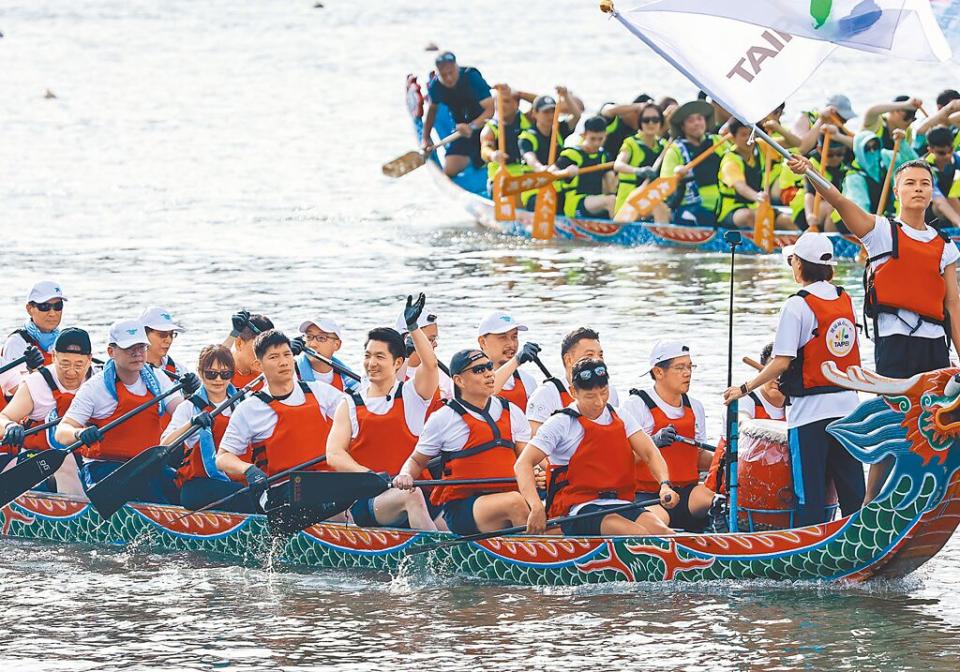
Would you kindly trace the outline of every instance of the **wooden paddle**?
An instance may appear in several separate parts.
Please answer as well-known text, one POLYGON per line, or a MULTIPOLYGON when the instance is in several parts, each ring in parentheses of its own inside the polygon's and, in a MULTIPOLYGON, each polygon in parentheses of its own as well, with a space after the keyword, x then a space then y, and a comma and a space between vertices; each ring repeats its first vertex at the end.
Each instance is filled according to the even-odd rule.
POLYGON ((768 253, 772 252, 775 246, 775 227, 776 213, 772 207, 769 185, 769 178, 772 168, 772 157, 766 153, 762 153, 765 157, 764 164, 764 171, 762 181, 762 189, 766 197, 757 207, 755 214, 754 243, 768 253))
MULTIPOLYGON (((819 173, 822 177, 825 177, 827 165, 827 161, 831 142, 831 135, 830 131, 825 131, 820 160, 819 173)), ((820 205, 822 198, 818 189, 814 197, 814 204, 813 208, 814 216, 814 222, 809 223, 809 230, 816 233, 818 229, 817 221, 819 221, 819 215, 820 205)))
POLYGON ((758 362, 750 357, 746 356, 742 357, 742 362, 754 368, 758 371, 764 369, 763 365, 758 362))
POLYGON ((728 134, 724 134, 712 145, 679 169, 674 175, 658 178, 645 185, 637 187, 632 191, 614 217, 614 222, 625 223, 636 221, 640 217, 649 215, 656 204, 663 201, 676 191, 683 176, 707 159, 722 145, 732 137, 728 134))
MULTIPOLYGON (((557 177, 553 173, 545 171, 508 176, 503 180, 502 195, 508 196, 534 189, 539 189, 556 181, 557 177)), ((611 170, 615 162, 606 162, 586 167, 578 170, 578 176, 594 172, 611 170)))
MULTIPOLYGON (((556 213, 558 196, 552 181, 538 189, 535 206, 532 228, 532 238, 542 240, 550 240, 554 237, 556 213)), ((548 157, 548 165, 553 165, 556 159, 557 149, 557 138, 559 130, 559 123, 560 109, 565 98, 558 93, 552 124, 548 157)))
POLYGON ((440 142, 427 148, 419 150, 412 150, 390 161, 382 166, 382 171, 384 175, 394 178, 398 178, 409 173, 425 164, 429 156, 436 148, 444 146, 452 142, 458 138, 462 137, 459 133, 455 131, 441 140, 440 142))
MULTIPOLYGON (((504 180, 510 175, 505 165, 501 163, 493 178, 493 190, 494 212, 496 221, 511 221, 515 219, 515 200, 512 195, 508 195, 503 193, 504 180)), ((506 155, 506 130, 503 109, 504 87, 498 87, 497 104, 498 142, 498 150, 501 155, 506 155)))
MULTIPOLYGON (((425 544, 420 546, 408 547, 407 554, 412 555, 426 553, 462 544, 524 533, 526 529, 526 525, 521 525, 490 532, 486 532, 463 536, 431 544, 425 544)), ((546 529, 552 529, 565 523, 577 520, 584 520, 614 514, 618 514, 648 506, 660 504, 660 499, 651 499, 644 501, 588 512, 554 518, 546 521, 546 529)))
MULTIPOLYGON (((87 492, 90 502, 104 520, 108 519, 138 493, 138 487, 157 474, 174 451, 181 447, 184 442, 201 430, 200 426, 195 425, 172 443, 158 445, 145 449, 95 484, 87 492)), ((219 415, 250 392, 264 378, 262 373, 252 381, 212 409, 209 413, 213 418, 219 415)))
POLYGON ((887 201, 888 200, 893 176, 895 170, 901 139, 895 140, 889 165, 885 177, 876 214, 881 216, 885 212, 887 201))
MULTIPOLYGON (((85 445, 79 440, 64 449, 49 449, 40 452, 0 475, 0 507, 4 506, 54 474, 60 468, 66 457, 85 445)), ((177 392, 183 387, 183 382, 172 387, 163 393, 146 401, 118 418, 100 428, 100 433, 106 433, 155 404, 177 392)))

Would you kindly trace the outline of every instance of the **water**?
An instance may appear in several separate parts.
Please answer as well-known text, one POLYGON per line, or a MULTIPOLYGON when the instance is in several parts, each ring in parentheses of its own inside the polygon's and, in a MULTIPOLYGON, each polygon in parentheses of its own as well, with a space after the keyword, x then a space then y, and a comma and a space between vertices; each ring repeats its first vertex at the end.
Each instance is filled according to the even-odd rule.
MULTIPOLYGON (((242 306, 266 313, 287 330, 319 313, 336 315, 345 326, 343 358, 357 365, 365 329, 393 321, 406 293, 423 289, 442 324, 440 351, 445 358, 474 341, 476 324, 485 312, 502 307, 528 322, 550 368, 559 372, 559 339, 569 329, 586 323, 599 329, 615 382, 622 390, 639 384, 649 348, 661 336, 688 339, 699 365, 693 392, 706 403, 712 438, 720 433, 719 393, 725 385, 729 258, 659 250, 540 245, 482 232, 433 186, 425 170, 393 182, 379 175, 380 164, 414 146, 401 95, 406 72, 425 73, 433 57, 422 47, 433 40, 496 80, 539 92, 563 82, 594 108, 606 100, 630 100, 641 91, 690 98, 695 90, 587 3, 527 1, 519 15, 513 3, 342 2, 338 0, 260 3, 36 0, 4 4, 0 22, 0 115, 4 125, 0 158, 0 231, 3 235, 0 325, 16 326, 27 288, 42 275, 59 279, 69 298, 65 322, 90 328, 100 349, 109 323, 152 304, 167 305, 189 330, 174 344, 173 357, 188 363, 203 344, 223 339, 231 312, 242 306)), ((13 542, 0 543, 0 666, 13 670, 158 669, 579 669, 958 669, 960 546, 955 540, 921 571, 903 582, 848 588, 756 584, 552 590, 466 585, 428 576, 394 578, 329 572, 316 575, 234 568, 194 557, 13 542)), ((857 111, 904 91, 928 99, 957 81, 957 66, 922 67, 840 53, 788 103, 788 117, 837 90, 849 94, 857 111)), ((744 258, 736 269, 736 357, 756 354, 772 337, 778 306, 796 287, 775 258, 744 258)), ((844 266, 839 277, 859 303, 859 272, 844 266)), ((737 363, 736 382, 750 374, 737 363)))

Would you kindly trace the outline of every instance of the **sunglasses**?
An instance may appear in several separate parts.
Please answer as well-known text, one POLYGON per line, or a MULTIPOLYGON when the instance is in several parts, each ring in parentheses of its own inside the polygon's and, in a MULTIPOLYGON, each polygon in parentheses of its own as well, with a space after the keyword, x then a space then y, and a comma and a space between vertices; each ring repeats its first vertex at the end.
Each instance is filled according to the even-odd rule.
POLYGON ((206 380, 212 381, 217 379, 218 377, 223 380, 231 380, 235 372, 232 370, 222 370, 218 371, 212 370, 204 370, 203 375, 206 380))
POLYGON ((597 378, 607 377, 607 369, 603 366, 598 366, 598 367, 581 371, 576 376, 581 380, 585 381, 590 380, 596 376, 597 378))
POLYGON ((64 306, 63 301, 56 301, 52 302, 33 303, 32 305, 41 312, 48 312, 52 310, 58 312, 62 312, 64 306))
POLYGON ((488 361, 486 363, 470 367, 470 371, 475 374, 479 374, 490 371, 494 371, 494 366, 492 362, 488 361))
POLYGON ((658 117, 643 117, 640 119, 641 123, 654 123, 658 124, 662 123, 662 118, 658 117))

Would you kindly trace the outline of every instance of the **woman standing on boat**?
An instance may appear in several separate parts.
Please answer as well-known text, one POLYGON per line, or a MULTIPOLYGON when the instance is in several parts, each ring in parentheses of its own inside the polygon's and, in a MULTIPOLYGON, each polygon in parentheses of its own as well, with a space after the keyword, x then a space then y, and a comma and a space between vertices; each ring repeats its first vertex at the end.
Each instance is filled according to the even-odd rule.
POLYGON ((725 403, 742 398, 781 375, 781 391, 792 399, 786 411, 794 490, 797 503, 795 522, 798 527, 826 522, 826 486, 828 479, 833 479, 843 515, 849 515, 861 507, 864 496, 863 466, 826 430, 828 424, 851 413, 859 404, 858 393, 832 385, 821 371, 821 364, 833 361, 841 371, 860 364, 860 358, 855 315, 850 297, 841 287, 832 284, 834 259, 831 240, 823 234, 807 232, 800 237, 795 246, 783 250, 802 289, 788 299, 781 310, 773 351, 773 359, 750 381, 728 388, 723 394, 725 403))
MULTIPOLYGON (((659 172, 653 167, 666 147, 666 141, 662 136, 664 124, 664 114, 656 104, 650 102, 642 105, 638 116, 639 130, 634 134, 624 139, 618 151, 614 165, 614 169, 618 175, 619 181, 615 205, 615 212, 619 210, 631 192, 643 181, 656 178, 659 172)), ((659 223, 670 223, 670 208, 658 201, 653 211, 655 221, 659 223)))

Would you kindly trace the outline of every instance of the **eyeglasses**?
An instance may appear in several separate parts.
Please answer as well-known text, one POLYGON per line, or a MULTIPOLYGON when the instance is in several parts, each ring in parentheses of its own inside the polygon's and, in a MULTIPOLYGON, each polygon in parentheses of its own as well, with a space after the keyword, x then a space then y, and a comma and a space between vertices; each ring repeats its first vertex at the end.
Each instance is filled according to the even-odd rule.
POLYGON ((581 380, 585 381, 590 380, 595 376, 598 377, 607 377, 607 369, 603 366, 599 366, 592 369, 587 369, 577 373, 577 377, 581 380))
POLYGON ((492 362, 488 361, 488 362, 470 367, 470 371, 475 374, 479 374, 490 371, 493 371, 494 367, 492 362))
POLYGON ((641 123, 654 123, 658 124, 662 123, 662 118, 658 117, 643 117, 640 119, 641 123))
POLYGON ((52 310, 58 312, 62 312, 64 306, 63 301, 56 301, 52 302, 32 303, 35 308, 41 312, 48 312, 52 310))
POLYGON ((205 379, 211 381, 216 380, 218 377, 223 380, 231 380, 235 372, 232 370, 205 370, 202 372, 205 379))
POLYGON ((149 334, 151 333, 156 334, 159 338, 164 340, 168 339, 172 340, 176 338, 178 332, 174 331, 164 331, 153 329, 149 327, 145 327, 145 333, 149 334))
POLYGON ((323 344, 335 340, 340 341, 339 337, 335 336, 329 336, 321 334, 322 335, 305 335, 305 340, 308 342, 313 342, 323 344))
POLYGON ((669 369, 681 372, 689 371, 691 372, 697 368, 697 365, 693 364, 679 364, 668 367, 669 369))

